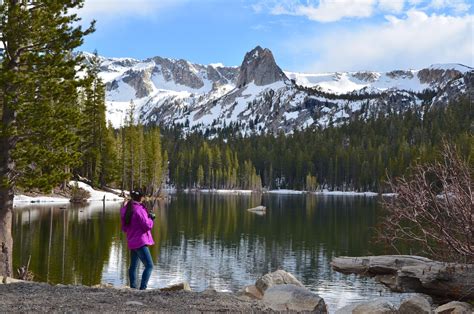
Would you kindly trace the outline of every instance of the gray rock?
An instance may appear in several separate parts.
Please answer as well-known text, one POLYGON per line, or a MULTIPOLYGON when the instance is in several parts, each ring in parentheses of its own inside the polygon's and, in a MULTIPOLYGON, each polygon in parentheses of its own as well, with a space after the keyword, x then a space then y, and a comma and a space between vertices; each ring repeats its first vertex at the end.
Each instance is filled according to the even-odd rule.
POLYGON ((131 69, 124 73, 122 80, 129 85, 136 91, 135 96, 138 98, 146 97, 154 90, 150 82, 150 70, 149 69, 137 71, 131 69))
POLYGON ((352 313, 355 314, 392 314, 397 313, 397 310, 393 304, 387 301, 383 300, 374 300, 376 301, 367 302, 359 304, 353 308, 352 313))
POLYGON ((413 73, 409 71, 399 70, 395 70, 386 73, 386 76, 391 78, 394 79, 402 78, 404 79, 409 78, 409 79, 413 78, 413 73))
POLYGON ((237 293, 240 295, 248 297, 251 299, 256 299, 260 300, 263 298, 263 294, 257 289, 255 285, 250 285, 245 287, 237 293))
POLYGON ((419 71, 417 75, 420 81, 420 83, 433 85, 439 85, 443 87, 445 84, 451 80, 461 77, 462 73, 454 69, 439 69, 427 68, 419 71))
POLYGON ((129 305, 135 305, 142 306, 145 305, 141 302, 137 301, 128 301, 124 304, 129 305))
POLYGON ((92 286, 92 288, 114 288, 113 284, 109 283, 102 283, 92 286))
POLYGON ((433 312, 431 308, 431 305, 428 299, 424 297, 417 295, 418 296, 413 296, 403 300, 399 308, 398 313, 401 314, 428 314, 433 312))
POLYGON ((282 70, 278 66, 275 61, 272 52, 268 49, 264 49, 258 46, 246 54, 240 68, 240 73, 237 81, 237 85, 239 88, 253 82, 258 86, 264 86, 279 81, 289 81, 289 80, 282 70))
POLYGON ((267 289, 263 297, 263 301, 266 306, 275 311, 284 311, 288 310, 297 311, 311 311, 319 313, 327 313, 327 308, 323 299, 305 288, 296 286, 291 284, 282 284, 267 289))
POLYGON ((267 274, 261 277, 256 281, 255 286, 263 295, 267 289, 272 287, 276 285, 289 284, 296 285, 294 286, 304 287, 302 283, 296 279, 293 275, 283 270, 278 270, 267 274))
POLYGON ((473 313, 473 310, 471 305, 467 303, 463 302, 453 301, 442 305, 435 309, 434 313, 445 314, 469 314, 473 313))
POLYGON ((375 72, 365 71, 361 71, 353 74, 353 78, 354 77, 362 81, 369 82, 374 82, 378 79, 379 75, 379 74, 375 72))
POLYGON ((160 289, 160 291, 177 291, 181 290, 188 291, 192 291, 190 287, 189 283, 185 282, 177 284, 176 284, 163 288, 160 289))
POLYGON ((340 308, 335 311, 335 314, 352 314, 353 309, 359 304, 350 304, 345 306, 341 308, 340 308))

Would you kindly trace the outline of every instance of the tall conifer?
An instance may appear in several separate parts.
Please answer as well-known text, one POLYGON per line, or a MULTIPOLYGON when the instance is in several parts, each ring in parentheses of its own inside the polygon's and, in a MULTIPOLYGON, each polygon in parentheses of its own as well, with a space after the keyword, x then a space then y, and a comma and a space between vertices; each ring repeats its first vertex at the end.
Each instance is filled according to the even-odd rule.
POLYGON ((20 181, 30 187, 38 187, 44 190, 49 189, 67 178, 65 171, 70 165, 75 166, 79 158, 76 148, 78 138, 75 133, 77 126, 76 97, 77 83, 77 74, 80 58, 73 55, 72 50, 82 44, 82 38, 93 30, 92 26, 86 30, 82 30, 80 26, 76 26, 79 19, 75 14, 69 14, 70 10, 82 7, 83 0, 34 1, 4 0, 0 6, 0 38, 4 47, 0 52, 0 101, 1 113, 0 136, 0 236, 1 253, 0 258, 0 274, 12 277, 12 256, 13 242, 11 232, 14 188, 20 181))

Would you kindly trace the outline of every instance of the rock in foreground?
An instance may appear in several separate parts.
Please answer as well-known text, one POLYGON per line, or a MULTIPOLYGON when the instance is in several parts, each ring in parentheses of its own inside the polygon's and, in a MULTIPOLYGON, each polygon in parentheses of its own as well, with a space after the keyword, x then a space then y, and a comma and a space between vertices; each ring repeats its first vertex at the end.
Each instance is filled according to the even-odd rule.
POLYGON ((446 304, 439 306, 435 311, 436 314, 469 314, 473 313, 473 308, 468 303, 453 301, 446 304))
POLYGON ((281 285, 277 285, 267 289, 264 294, 263 301, 267 307, 275 311, 284 311, 288 310, 301 312, 302 311, 309 311, 319 313, 327 313, 327 308, 324 300, 317 295, 302 287, 291 284, 283 284, 281 285))
POLYGON ((402 301, 399 308, 398 313, 401 314, 428 314, 432 313, 431 305, 428 299, 425 298, 421 296, 413 296, 402 301))
POLYGON ((391 303, 387 301, 381 300, 377 300, 375 301, 362 303, 354 307, 353 311, 352 309, 352 314, 392 314, 397 313, 397 310, 395 306, 391 303))
POLYGON ((298 280, 290 273, 283 270, 278 270, 271 273, 266 274, 258 279, 255 284, 256 287, 263 295, 267 289, 272 287, 276 285, 287 284, 292 284, 296 286, 303 287, 303 284, 298 280))

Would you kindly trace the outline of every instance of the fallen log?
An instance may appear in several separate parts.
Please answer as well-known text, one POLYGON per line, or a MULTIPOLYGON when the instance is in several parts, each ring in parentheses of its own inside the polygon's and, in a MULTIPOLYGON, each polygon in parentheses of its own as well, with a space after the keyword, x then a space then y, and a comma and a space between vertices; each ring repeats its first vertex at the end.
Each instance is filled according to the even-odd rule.
POLYGON ((392 291, 401 292, 419 292, 431 295, 436 297, 449 298, 461 300, 470 300, 474 299, 474 264, 446 263, 431 260, 423 257, 406 255, 385 255, 383 256, 353 257, 339 257, 333 258, 331 265, 333 269, 339 272, 348 274, 353 273, 373 277, 379 282, 389 287, 392 291))

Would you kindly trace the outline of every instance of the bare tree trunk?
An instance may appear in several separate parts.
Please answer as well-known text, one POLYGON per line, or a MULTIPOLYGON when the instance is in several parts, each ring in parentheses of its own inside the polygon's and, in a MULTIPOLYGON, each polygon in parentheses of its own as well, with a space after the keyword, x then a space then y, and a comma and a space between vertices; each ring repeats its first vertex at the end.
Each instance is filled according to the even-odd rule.
POLYGON ((12 221, 13 199, 13 193, 12 189, 2 187, 0 190, 0 275, 7 277, 12 277, 12 260, 13 240, 11 232, 12 230, 12 221))
MULTIPOLYGON (((12 276, 12 263, 13 239, 11 234, 12 228, 12 220, 14 189, 14 173, 16 165, 13 159, 12 154, 17 142, 16 129, 16 112, 13 108, 18 101, 16 94, 16 87, 12 84, 6 84, 5 88, 3 92, 2 117, 0 133, 0 275, 7 276, 12 276)), ((10 70, 18 71, 18 59, 12 59, 9 63, 10 70)))
POLYGON ((8 133, 11 130, 7 127, 13 124, 15 120, 13 111, 9 110, 5 104, 3 107, 3 117, 2 121, 4 129, 0 138, 0 223, 0 245, 1 249, 0 253, 0 275, 6 276, 8 277, 12 275, 12 261, 13 241, 11 233, 12 229, 12 218, 14 193, 13 184, 13 175, 15 167, 15 163, 12 158, 11 153, 15 145, 16 140, 14 136, 9 136, 8 133))

